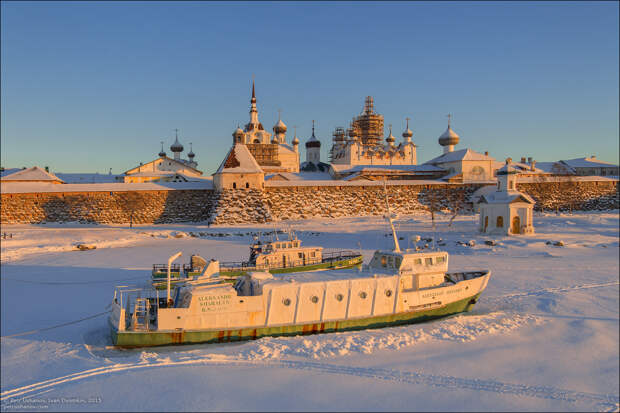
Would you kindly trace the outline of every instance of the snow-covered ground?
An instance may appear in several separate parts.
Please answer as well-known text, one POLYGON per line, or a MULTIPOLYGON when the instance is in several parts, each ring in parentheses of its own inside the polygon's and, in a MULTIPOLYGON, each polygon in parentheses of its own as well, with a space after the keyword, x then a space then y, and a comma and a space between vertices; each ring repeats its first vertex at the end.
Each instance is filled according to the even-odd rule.
MULTIPOLYGON (((114 285, 141 282, 149 278, 151 263, 164 263, 175 251, 184 251, 183 262, 193 253, 228 261, 246 260, 253 232, 274 230, 272 226, 207 227, 203 225, 112 226, 94 225, 3 225, 1 231, 13 234, 13 238, 1 239, 1 336, 1 410, 6 411, 39 410, 268 410, 442 410, 617 411, 619 407, 619 212, 589 213, 535 215, 536 235, 524 237, 489 237, 476 234, 477 217, 459 217, 448 227, 448 217, 442 217, 434 233, 428 216, 402 216, 397 229, 405 248, 411 236, 434 237, 450 255, 450 270, 489 268, 494 274, 474 311, 428 323, 366 331, 280 338, 266 338, 244 343, 121 350, 110 347, 105 315, 52 329, 47 328, 102 313, 112 298, 114 285), (80 243, 97 245, 95 250, 77 251, 74 247, 80 243), (564 246, 548 245, 546 241, 562 241, 564 246), (38 329, 35 334, 5 337, 38 329), (484 240, 496 239, 496 246, 486 245, 484 240), (463 245, 473 239, 475 246, 463 245)), ((377 217, 288 221, 305 245, 321 245, 329 249, 362 249, 366 263, 375 249, 392 246, 384 220, 377 217)))

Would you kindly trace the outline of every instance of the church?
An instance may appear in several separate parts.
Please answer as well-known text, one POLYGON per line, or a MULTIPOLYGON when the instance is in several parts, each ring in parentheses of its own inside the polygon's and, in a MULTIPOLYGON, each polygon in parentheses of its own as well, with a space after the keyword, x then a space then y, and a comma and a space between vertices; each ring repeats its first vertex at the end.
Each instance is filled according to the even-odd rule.
POLYGON ((265 130, 262 124, 259 120, 255 90, 255 86, 253 81, 250 111, 250 119, 243 129, 238 127, 233 133, 233 144, 244 144, 265 173, 294 172, 299 172, 299 142, 296 135, 289 146, 286 141, 286 137, 287 127, 279 117, 278 122, 274 125, 272 134, 265 130))

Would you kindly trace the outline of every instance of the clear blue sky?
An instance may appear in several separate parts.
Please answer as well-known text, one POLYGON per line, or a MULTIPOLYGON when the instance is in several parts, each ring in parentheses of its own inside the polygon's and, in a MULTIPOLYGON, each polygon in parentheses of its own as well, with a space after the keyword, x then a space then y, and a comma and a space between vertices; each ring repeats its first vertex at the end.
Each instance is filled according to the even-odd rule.
POLYGON ((365 95, 373 95, 376 108, 400 140, 406 116, 411 117, 419 164, 442 153, 436 139, 446 128, 446 114, 453 113, 453 129, 462 137, 457 149, 467 147, 482 152, 486 150, 498 160, 531 156, 542 162, 593 155, 617 165, 619 148, 619 85, 618 2, 520 2, 474 3, 458 2, 332 3, 322 2, 226 3, 204 2, 2 2, 1 75, 1 162, 4 167, 49 166, 54 172, 122 172, 156 157, 163 139, 168 153, 177 127, 181 141, 188 150, 190 140, 201 170, 213 174, 232 143, 232 130, 248 121, 251 76, 255 73, 260 121, 270 130, 277 120, 277 109, 282 108, 282 119, 289 127, 289 143, 295 124, 305 160, 304 141, 310 136, 311 120, 315 118, 325 160, 334 126, 345 126, 361 111, 365 95))

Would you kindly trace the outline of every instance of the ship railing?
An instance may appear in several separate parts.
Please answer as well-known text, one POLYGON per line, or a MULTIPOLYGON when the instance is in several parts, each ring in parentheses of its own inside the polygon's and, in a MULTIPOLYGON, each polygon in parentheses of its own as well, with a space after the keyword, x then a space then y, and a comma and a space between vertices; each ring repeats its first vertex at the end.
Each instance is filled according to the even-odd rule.
POLYGON ((309 266, 355 258, 361 255, 357 252, 346 250, 341 251, 327 252, 323 253, 321 258, 309 258, 274 262, 269 265, 257 265, 247 262, 224 262, 220 263, 220 268, 225 271, 267 271, 273 269, 278 269, 296 267, 309 266))
MULTIPOLYGON (((168 264, 153 264, 153 273, 158 272, 167 273, 168 268, 168 264)), ((177 263, 173 263, 172 265, 171 263, 171 273, 179 273, 181 269, 181 264, 177 263)))

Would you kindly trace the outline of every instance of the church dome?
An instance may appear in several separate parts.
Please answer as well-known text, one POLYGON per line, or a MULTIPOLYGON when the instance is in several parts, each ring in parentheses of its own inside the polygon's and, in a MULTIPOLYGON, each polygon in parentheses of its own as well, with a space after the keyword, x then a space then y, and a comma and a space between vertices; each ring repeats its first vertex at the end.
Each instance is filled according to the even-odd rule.
POLYGON ((244 137, 244 133, 242 129, 240 127, 236 127, 238 128, 233 132, 232 136, 235 138, 242 138, 244 137))
POLYGON ((286 125, 281 121, 283 120, 278 120, 278 121, 274 127, 273 128, 274 132, 277 134, 282 133, 286 133, 287 129, 286 125))
POLYGON ((459 143, 459 135, 454 132, 449 125, 448 127, 444 133, 439 137, 439 143, 442 147, 443 146, 455 145, 459 143))
POLYGON ((178 137, 177 137, 174 143, 171 145, 170 150, 173 152, 182 152, 184 149, 183 145, 178 141, 178 137))
POLYGON ((392 144, 394 143, 396 139, 395 138, 392 134, 392 131, 391 124, 389 130, 390 130, 389 135, 386 139, 386 142, 390 143, 388 144, 392 144))
POLYGON ((298 145, 300 141, 299 140, 296 136, 295 136, 293 140, 292 139, 292 144, 294 145, 298 145))
POLYGON ((164 157, 166 156, 166 152, 165 152, 162 150, 161 150, 158 155, 160 157, 164 157))
POLYGON ((321 146, 321 142, 315 137, 314 126, 314 121, 313 119, 312 134, 309 140, 305 143, 305 147, 308 148, 320 148, 321 146))
POLYGON ((413 132, 409 129, 408 128, 402 133, 403 138, 412 138, 413 134, 413 132))

